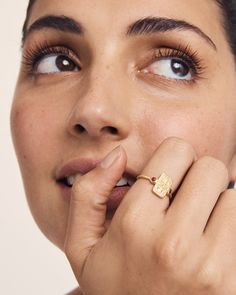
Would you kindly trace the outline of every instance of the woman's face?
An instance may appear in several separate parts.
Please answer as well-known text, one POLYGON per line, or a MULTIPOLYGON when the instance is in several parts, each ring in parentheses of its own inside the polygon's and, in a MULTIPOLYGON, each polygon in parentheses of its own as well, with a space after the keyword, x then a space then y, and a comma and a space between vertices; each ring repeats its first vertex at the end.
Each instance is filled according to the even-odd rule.
POLYGON ((30 207, 37 223, 46 236, 61 248, 63 247, 68 214, 70 189, 62 178, 79 172, 86 173, 112 149, 121 143, 126 151, 128 159, 127 167, 134 175, 138 175, 154 151, 165 138, 174 136, 179 137, 192 144, 198 156, 211 155, 223 161, 229 169, 233 181, 234 177, 234 156, 236 149, 236 76, 234 60, 229 48, 221 23, 220 12, 214 1, 196 0, 131 0, 127 1, 103 0, 60 0, 37 0, 29 19, 23 49, 23 59, 14 99, 11 117, 13 137, 30 207))

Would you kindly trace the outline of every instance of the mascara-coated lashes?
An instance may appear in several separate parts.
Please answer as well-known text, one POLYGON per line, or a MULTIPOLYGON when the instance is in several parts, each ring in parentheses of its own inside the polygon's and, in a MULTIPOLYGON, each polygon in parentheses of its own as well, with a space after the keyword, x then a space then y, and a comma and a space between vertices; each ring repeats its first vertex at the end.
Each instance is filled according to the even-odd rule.
POLYGON ((30 48, 26 49, 23 55, 22 62, 24 66, 26 72, 30 74, 37 74, 37 67, 40 61, 44 58, 51 55, 51 56, 55 55, 64 56, 67 58, 77 66, 80 71, 81 67, 77 57, 73 52, 71 49, 64 45, 60 45, 52 46, 45 42, 46 43, 42 43, 36 44, 35 48, 30 48))
MULTIPOLYGON (((32 48, 26 49, 23 55, 23 63, 26 73, 34 75, 41 74, 51 74, 57 72, 61 72, 65 71, 72 72, 75 66, 77 69, 77 71, 81 71, 80 61, 75 53, 68 46, 62 45, 58 45, 54 46, 50 45, 46 42, 37 44, 32 48), (48 57, 52 56, 56 57, 57 55, 62 60, 59 60, 61 67, 57 68, 57 71, 47 71, 40 73, 37 67, 42 60, 48 57), (63 62, 69 66, 63 67, 63 62)), ((195 82, 200 78, 204 70, 203 61, 199 58, 199 54, 188 46, 183 47, 181 46, 174 48, 166 46, 163 46, 158 48, 154 49, 154 54, 150 55, 150 59, 149 66, 156 62, 165 60, 165 61, 169 59, 174 70, 178 72, 178 68, 187 69, 191 72, 191 78, 189 75, 187 79, 173 76, 167 75, 165 78, 165 75, 161 73, 150 73, 154 78, 160 76, 168 80, 176 82, 188 82, 186 83, 195 82)), ((59 61, 56 58, 52 61, 57 65, 55 61, 59 61)))

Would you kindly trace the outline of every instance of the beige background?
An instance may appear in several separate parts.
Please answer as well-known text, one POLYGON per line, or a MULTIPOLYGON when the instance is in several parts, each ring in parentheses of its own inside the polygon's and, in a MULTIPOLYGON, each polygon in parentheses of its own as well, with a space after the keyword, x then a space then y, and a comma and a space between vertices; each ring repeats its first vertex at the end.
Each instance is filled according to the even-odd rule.
POLYGON ((9 123, 9 114, 20 58, 20 47, 21 29, 28 0, 0 0, 0 38, 1 42, 0 47, 0 181, 1 179, 0 191, 0 294, 9 295, 61 295, 72 289, 76 286, 76 282, 65 257, 61 252, 47 241, 35 225, 31 216, 25 199, 21 180, 10 136, 9 123))
POLYGON ((76 286, 76 282, 68 264, 63 254, 46 240, 34 223, 26 203, 19 172, 10 137, 9 122, 9 114, 20 58, 20 46, 21 30, 28 0, 0 0, 0 36, 1 40, 0 49, 0 178, 1 182, 0 193, 0 294, 9 295, 57 295, 64 294, 76 286))

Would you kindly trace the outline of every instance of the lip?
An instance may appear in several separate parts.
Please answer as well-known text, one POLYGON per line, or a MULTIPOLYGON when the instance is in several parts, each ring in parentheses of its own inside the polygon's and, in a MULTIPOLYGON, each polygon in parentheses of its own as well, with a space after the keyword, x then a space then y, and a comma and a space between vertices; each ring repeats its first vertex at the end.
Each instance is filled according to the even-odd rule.
POLYGON ((58 180, 69 176, 78 173, 86 174, 86 173, 95 168, 97 164, 101 162, 101 160, 98 160, 86 158, 80 158, 82 159, 78 159, 72 160, 68 162, 63 166, 62 166, 56 174, 56 179, 58 180))
MULTIPOLYGON (((63 197, 68 201, 70 201, 71 193, 71 187, 67 187, 59 182, 59 180, 70 176, 78 173, 85 174, 87 173, 96 167, 102 160, 102 159, 79 158, 81 159, 75 159, 68 162, 60 168, 59 169, 56 173, 56 179, 62 191, 63 197)), ((129 186, 125 186, 121 187, 114 187, 112 190, 107 203, 107 210, 113 211, 117 209, 124 197, 130 188, 129 186)), ((137 174, 131 169, 127 167, 123 174, 124 177, 135 179, 137 174)))

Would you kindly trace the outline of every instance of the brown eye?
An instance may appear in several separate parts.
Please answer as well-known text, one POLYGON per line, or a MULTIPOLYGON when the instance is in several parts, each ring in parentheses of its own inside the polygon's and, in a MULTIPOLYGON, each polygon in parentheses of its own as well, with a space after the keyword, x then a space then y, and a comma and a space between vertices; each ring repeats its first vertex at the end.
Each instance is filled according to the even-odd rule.
POLYGON ((36 70, 37 73, 46 74, 60 72, 70 72, 79 71, 82 69, 72 61, 72 59, 65 55, 61 54, 48 54, 50 55, 46 55, 37 63, 36 70))
POLYGON ((189 80, 193 79, 190 66, 184 61, 178 58, 168 57, 170 58, 161 58, 152 63, 145 71, 150 72, 157 75, 166 77, 167 79, 184 80, 189 80))
POLYGON ((177 76, 182 77, 183 77, 187 76, 190 70, 188 66, 183 61, 176 59, 172 59, 171 62, 171 68, 172 70, 177 76))
POLYGON ((56 59, 56 64, 57 68, 61 71, 74 71, 76 67, 75 63, 69 58, 67 56, 63 55, 59 55, 56 59))

